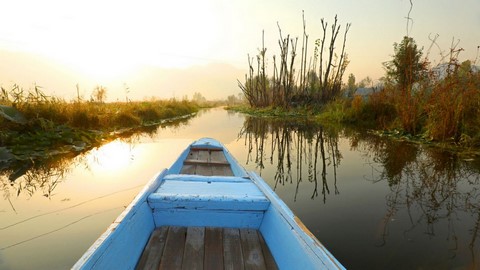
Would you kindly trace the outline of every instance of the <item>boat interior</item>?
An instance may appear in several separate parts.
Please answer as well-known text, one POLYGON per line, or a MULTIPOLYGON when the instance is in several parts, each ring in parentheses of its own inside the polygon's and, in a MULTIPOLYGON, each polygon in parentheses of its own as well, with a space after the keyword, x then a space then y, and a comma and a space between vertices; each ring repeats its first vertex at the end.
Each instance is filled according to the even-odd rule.
POLYGON ((154 210, 154 215, 157 227, 152 234, 143 252, 136 269, 278 269, 274 259, 262 235, 258 229, 264 212, 268 207, 269 201, 248 178, 234 177, 231 167, 224 154, 222 148, 191 148, 184 160, 179 174, 167 175, 162 185, 148 199, 150 205, 154 210))

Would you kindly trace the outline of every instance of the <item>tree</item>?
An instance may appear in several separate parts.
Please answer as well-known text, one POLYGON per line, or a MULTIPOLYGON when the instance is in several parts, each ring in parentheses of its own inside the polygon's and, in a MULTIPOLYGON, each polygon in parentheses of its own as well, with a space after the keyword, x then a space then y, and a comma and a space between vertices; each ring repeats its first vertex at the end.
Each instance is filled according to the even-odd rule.
POLYGON ((347 92, 349 97, 353 96, 353 94, 355 91, 357 87, 356 83, 356 79, 354 75, 354 74, 351 73, 348 78, 347 87, 347 92))
POLYGON ((373 87, 373 80, 368 76, 366 77, 359 82, 358 87, 362 88, 369 87, 373 87))
POLYGON ((199 92, 195 92, 193 95, 192 100, 197 103, 200 104, 202 104, 206 102, 206 98, 199 92))
POLYGON ((96 102, 100 102, 101 103, 105 101, 106 100, 107 90, 105 87, 101 86, 96 86, 93 91, 91 99, 96 102))
POLYGON ((401 91, 410 91, 413 83, 419 81, 424 76, 426 69, 426 62, 421 60, 423 50, 418 48, 413 38, 405 36, 400 44, 394 43, 394 52, 393 59, 383 64, 386 70, 387 78, 397 85, 401 91))
POLYGON ((419 99, 415 98, 412 89, 415 82, 419 81, 425 76, 427 68, 427 62, 421 60, 422 54, 422 50, 418 48, 413 38, 405 36, 400 44, 394 43, 394 51, 395 53, 391 61, 384 63, 386 71, 387 80, 394 91, 395 106, 400 117, 402 125, 404 130, 415 135, 419 127, 419 122, 421 118, 422 110, 421 106, 419 104, 419 99))

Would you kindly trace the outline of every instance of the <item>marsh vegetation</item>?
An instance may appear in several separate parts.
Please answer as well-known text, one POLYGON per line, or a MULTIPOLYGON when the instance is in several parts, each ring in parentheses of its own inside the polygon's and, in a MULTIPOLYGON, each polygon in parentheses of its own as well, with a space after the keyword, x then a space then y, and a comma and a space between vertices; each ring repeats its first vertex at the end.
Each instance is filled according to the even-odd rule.
MULTIPOLYGON (((441 48, 437 43, 438 35, 430 38, 431 44, 425 52, 408 33, 398 43, 393 43, 393 54, 391 60, 384 62, 385 75, 375 87, 367 76, 370 95, 354 94, 357 88, 366 87, 365 82, 356 83, 354 75, 350 74, 347 84, 343 83, 343 76, 350 60, 345 49, 350 23, 342 28, 336 17, 329 30, 327 22, 322 19, 320 25, 323 35, 315 41, 313 56, 309 54, 309 36, 306 31, 306 22, 303 18, 303 34, 301 40, 300 61, 298 61, 298 39, 283 34, 279 25, 279 37, 280 58, 273 56, 273 67, 267 68, 266 49, 263 44, 255 60, 249 56, 249 71, 245 76, 244 82, 237 82, 243 92, 250 108, 240 108, 241 111, 270 116, 310 116, 322 122, 340 123, 368 128, 391 134, 401 134, 420 141, 445 143, 464 148, 480 148, 480 70, 476 60, 461 60, 462 49, 457 42, 452 42, 450 49, 445 52, 440 49, 438 63, 433 66, 433 48, 441 48), (342 30, 344 39, 338 39, 342 30), (271 75, 267 74, 270 69, 271 75)), ((407 29, 411 17, 407 16, 407 29)))
POLYGON ((22 171, 34 165, 37 160, 48 159, 58 154, 79 153, 109 141, 123 134, 129 135, 137 130, 144 130, 151 126, 156 126, 182 118, 190 116, 198 111, 198 106, 194 102, 171 100, 155 100, 140 102, 123 102, 107 103, 103 102, 104 93, 98 93, 97 98, 89 101, 77 100, 70 102, 45 95, 38 86, 28 92, 15 84, 11 90, 1 89, 0 96, 0 124, 2 128, 0 132, 0 169, 11 167, 16 168, 17 173, 10 174, 11 181, 19 177, 22 171))

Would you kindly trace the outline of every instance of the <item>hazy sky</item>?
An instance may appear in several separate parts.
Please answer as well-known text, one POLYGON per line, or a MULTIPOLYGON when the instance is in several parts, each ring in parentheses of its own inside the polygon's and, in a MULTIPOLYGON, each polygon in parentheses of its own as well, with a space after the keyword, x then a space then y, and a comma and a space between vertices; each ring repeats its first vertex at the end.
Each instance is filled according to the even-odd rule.
MULTIPOLYGON (((347 22, 352 24, 347 40, 347 52, 351 61, 346 74, 353 73, 358 81, 367 76, 377 79, 384 74, 382 63, 391 59, 394 42, 399 42, 407 32, 406 17, 410 8, 410 0, 262 0, 163 1, 159 0, 116 1, 88 0, 75 1, 33 0, 0 0, 0 85, 8 89, 15 82, 27 88, 35 83, 60 96, 70 98, 76 94, 75 85, 79 84, 84 97, 88 97, 96 84, 107 86, 109 100, 124 100, 128 86, 130 98, 139 99, 152 96, 165 97, 181 97, 194 91, 202 92, 207 98, 220 98, 240 92, 235 79, 242 79, 247 69, 247 54, 255 55, 261 45, 262 30, 264 30, 268 57, 279 53, 277 21, 282 28, 282 33, 302 37, 302 11, 304 9, 311 49, 321 33, 320 22, 321 17, 331 24, 336 13, 343 30, 347 22)), ((426 52, 431 43, 428 38, 439 34, 438 43, 443 51, 447 53, 453 40, 460 40, 459 47, 466 49, 461 55, 462 59, 475 59, 480 41, 480 0, 418 0, 413 3, 409 33, 426 52)), ((430 53, 433 62, 438 61, 439 49, 435 46, 430 53)))

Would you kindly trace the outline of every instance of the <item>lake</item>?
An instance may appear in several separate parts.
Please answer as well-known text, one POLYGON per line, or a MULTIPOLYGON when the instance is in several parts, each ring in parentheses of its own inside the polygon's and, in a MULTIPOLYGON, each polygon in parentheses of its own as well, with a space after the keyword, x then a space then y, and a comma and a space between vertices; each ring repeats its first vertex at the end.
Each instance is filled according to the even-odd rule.
POLYGON ((160 126, 130 137, 116 140, 77 156, 58 157, 44 164, 37 164, 13 182, 8 179, 12 172, 0 171, 0 269, 69 269, 122 211, 149 180, 161 169, 169 167, 192 141, 202 137, 212 137, 222 142, 245 168, 258 172, 303 222, 347 269, 480 269, 480 244, 476 242, 480 232, 480 161, 479 157, 463 156, 435 148, 377 136, 365 131, 323 126, 301 119, 294 120, 255 118, 217 108, 202 111, 196 116, 168 126, 160 126))

